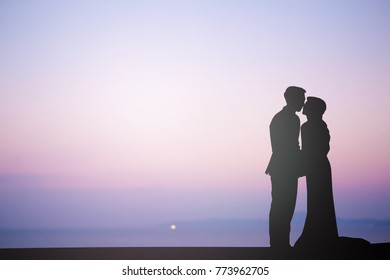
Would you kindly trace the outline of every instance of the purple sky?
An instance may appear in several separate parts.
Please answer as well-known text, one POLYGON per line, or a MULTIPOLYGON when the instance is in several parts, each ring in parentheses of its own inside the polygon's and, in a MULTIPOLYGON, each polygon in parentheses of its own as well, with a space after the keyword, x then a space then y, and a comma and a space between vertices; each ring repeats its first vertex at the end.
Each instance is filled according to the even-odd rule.
MULTIPOLYGON (((267 218, 270 200, 270 182, 264 171, 271 152, 268 131, 268 125, 274 114, 284 106, 283 92, 288 85, 304 86, 308 95, 321 97, 328 103, 328 109, 324 117, 331 132, 331 151, 329 155, 333 170, 333 181, 337 216, 363 218, 390 218, 390 154, 389 97, 388 74, 390 70, 390 5, 388 1, 243 1, 0 1, 0 87, 1 100, 0 121, 0 226, 5 227, 57 227, 95 225, 110 226, 116 224, 143 225, 180 220, 218 218, 267 218)), ((305 183, 301 178, 298 211, 304 211, 305 183)))

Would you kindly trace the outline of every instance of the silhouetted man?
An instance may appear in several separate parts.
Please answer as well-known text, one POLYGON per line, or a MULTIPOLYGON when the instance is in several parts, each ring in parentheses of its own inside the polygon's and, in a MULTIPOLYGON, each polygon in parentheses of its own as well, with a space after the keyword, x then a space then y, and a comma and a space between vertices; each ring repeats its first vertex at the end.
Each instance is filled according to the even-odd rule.
POLYGON ((290 248, 290 225, 296 204, 297 192, 298 178, 301 174, 299 137, 300 127, 300 118, 294 113, 301 111, 305 100, 305 90, 299 87, 291 86, 286 89, 284 95, 287 105, 273 117, 270 126, 270 131, 272 150, 272 155, 266 171, 271 177, 272 187, 272 200, 269 219, 270 246, 274 248, 290 248))

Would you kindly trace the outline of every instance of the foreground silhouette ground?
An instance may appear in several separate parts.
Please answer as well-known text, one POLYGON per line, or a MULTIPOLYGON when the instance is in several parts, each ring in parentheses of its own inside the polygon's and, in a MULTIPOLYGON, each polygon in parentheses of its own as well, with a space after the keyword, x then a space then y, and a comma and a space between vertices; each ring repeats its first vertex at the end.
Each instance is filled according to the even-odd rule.
POLYGON ((295 259, 299 260, 327 260, 325 259, 338 260, 346 259, 355 260, 377 260, 390 259, 390 243, 370 244, 363 244, 357 245, 346 242, 344 246, 328 252, 319 252, 301 251, 296 249, 284 250, 280 251, 266 247, 160 247, 144 247, 84 248, 43 248, 9 249, 0 249, 0 259, 5 260, 241 260, 279 260, 277 259, 291 260, 295 259))

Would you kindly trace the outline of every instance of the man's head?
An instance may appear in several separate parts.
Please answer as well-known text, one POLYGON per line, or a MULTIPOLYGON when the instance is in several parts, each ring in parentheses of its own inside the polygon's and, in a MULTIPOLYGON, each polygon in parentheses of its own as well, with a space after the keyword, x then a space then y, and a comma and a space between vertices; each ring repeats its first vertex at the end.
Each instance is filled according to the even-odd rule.
POLYGON ((284 94, 285 99, 288 107, 297 112, 301 111, 305 101, 305 93, 306 91, 302 88, 294 86, 289 86, 286 90, 284 94))

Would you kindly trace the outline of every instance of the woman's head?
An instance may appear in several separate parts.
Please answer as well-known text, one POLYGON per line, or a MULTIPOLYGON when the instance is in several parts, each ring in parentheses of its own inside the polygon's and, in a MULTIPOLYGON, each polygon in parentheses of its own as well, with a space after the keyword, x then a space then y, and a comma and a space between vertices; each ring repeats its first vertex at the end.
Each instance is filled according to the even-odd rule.
POLYGON ((321 99, 317 97, 307 97, 307 100, 305 104, 304 103, 303 114, 305 115, 309 118, 322 118, 322 116, 326 110, 326 102, 321 99))

